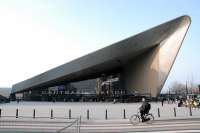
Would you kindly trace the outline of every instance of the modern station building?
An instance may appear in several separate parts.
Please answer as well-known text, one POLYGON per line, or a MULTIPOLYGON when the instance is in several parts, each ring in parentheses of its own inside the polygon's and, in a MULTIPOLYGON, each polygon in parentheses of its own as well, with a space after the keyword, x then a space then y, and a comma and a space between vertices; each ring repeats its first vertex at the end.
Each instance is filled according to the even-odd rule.
POLYGON ((25 100, 45 100, 50 101, 54 100, 65 101, 94 101, 118 99, 126 99, 130 96, 134 96, 143 95, 153 97, 159 95, 168 76, 179 50, 189 27, 191 22, 190 16, 182 16, 175 19, 157 26, 131 37, 125 39, 106 47, 79 58, 60 66, 47 71, 31 78, 15 84, 12 87, 11 95, 13 99, 17 98, 21 98, 25 100))
POLYGON ((0 88, 0 103, 8 102, 10 97, 11 89, 12 88, 0 88))

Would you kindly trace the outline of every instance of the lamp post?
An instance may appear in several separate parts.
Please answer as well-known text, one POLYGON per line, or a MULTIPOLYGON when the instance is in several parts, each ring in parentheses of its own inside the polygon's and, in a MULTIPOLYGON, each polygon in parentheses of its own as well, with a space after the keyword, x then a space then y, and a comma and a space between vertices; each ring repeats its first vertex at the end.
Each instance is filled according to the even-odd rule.
POLYGON ((186 96, 188 95, 188 91, 187 84, 187 80, 186 82, 186 96))
POLYGON ((200 84, 198 85, 199 93, 200 95, 200 84))

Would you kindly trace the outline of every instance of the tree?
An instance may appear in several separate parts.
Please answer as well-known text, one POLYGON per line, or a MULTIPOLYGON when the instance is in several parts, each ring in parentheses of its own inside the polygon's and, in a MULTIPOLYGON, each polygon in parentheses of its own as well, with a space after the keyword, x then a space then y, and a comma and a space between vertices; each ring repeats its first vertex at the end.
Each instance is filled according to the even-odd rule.
POLYGON ((170 93, 175 94, 186 94, 191 93, 196 94, 200 92, 200 85, 192 84, 188 84, 186 81, 186 84, 183 84, 179 82, 176 81, 172 83, 169 88, 170 88, 170 93))
POLYGON ((170 93, 177 94, 186 94, 186 88, 185 90, 186 86, 185 85, 176 81, 172 83, 170 87, 170 93))

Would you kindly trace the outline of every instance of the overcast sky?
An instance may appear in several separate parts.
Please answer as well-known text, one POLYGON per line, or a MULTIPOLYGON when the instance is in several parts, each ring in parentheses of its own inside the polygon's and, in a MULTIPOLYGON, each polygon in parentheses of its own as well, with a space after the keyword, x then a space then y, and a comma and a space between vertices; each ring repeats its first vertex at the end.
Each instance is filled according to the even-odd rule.
POLYGON ((178 81, 184 83, 188 80, 192 81, 195 83, 200 83, 200 63, 199 59, 200 41, 200 1, 196 0, 172 0, 136 0, 94 0, 42 0, 0 0, 0 87, 10 87, 14 84, 41 73, 89 53, 136 34, 164 22, 186 14, 190 16, 193 21, 184 41, 175 63, 164 87, 165 91, 173 81, 178 81))

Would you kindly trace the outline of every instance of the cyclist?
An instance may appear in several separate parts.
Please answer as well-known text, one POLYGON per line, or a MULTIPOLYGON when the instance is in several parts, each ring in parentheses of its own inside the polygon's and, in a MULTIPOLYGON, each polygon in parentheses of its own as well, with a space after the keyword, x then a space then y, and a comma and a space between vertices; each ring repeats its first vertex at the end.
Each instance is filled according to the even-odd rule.
POLYGON ((142 98, 142 104, 140 108, 139 107, 141 118, 142 118, 142 122, 144 122, 150 120, 149 118, 145 118, 145 115, 149 113, 149 111, 151 108, 151 104, 146 101, 145 98, 142 98))

